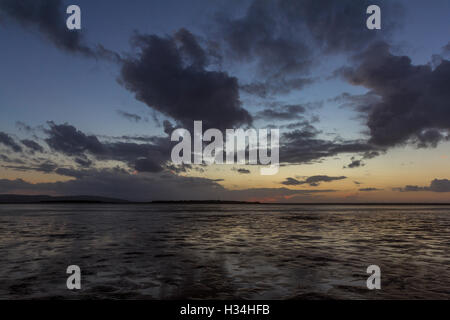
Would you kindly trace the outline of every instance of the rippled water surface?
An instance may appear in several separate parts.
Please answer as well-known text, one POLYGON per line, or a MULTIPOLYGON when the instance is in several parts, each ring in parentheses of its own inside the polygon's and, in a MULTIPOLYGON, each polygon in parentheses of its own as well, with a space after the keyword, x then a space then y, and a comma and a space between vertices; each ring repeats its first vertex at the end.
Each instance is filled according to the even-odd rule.
POLYGON ((53 205, 0 205, 0 299, 50 298, 89 299, 171 299, 175 298, 216 299, 376 299, 450 299, 450 206, 334 206, 216 205, 53 205), (66 267, 73 264, 79 265, 82 272, 82 290, 75 292, 66 289, 66 267), (366 286, 366 267, 373 264, 379 265, 382 273, 381 290, 368 290, 366 286))

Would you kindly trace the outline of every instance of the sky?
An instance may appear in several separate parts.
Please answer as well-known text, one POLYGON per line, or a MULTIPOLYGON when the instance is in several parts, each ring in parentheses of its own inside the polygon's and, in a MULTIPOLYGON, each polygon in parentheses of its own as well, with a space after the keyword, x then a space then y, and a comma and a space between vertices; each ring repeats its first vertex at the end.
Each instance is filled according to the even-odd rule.
POLYGON ((235 200, 277 202, 450 202, 450 197, 450 60, 450 1, 281 0, 219 1, 196 0, 184 1, 119 1, 0 0, 0 194, 95 195, 142 201, 157 200, 235 200), (202 120, 205 129, 276 128, 280 130, 280 169, 276 175, 260 176, 260 166, 247 164, 175 165, 171 160, 171 134, 177 128, 191 128, 195 120, 202 120), (381 7, 381 30, 368 30, 366 8, 373 3, 381 7), (75 4, 81 8, 81 30, 68 30, 66 7, 75 4))

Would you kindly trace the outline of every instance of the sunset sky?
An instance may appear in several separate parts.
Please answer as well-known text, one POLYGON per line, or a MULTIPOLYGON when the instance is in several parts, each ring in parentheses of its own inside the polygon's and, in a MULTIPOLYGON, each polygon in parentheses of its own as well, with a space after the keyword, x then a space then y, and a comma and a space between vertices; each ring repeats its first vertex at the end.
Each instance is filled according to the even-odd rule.
POLYGON ((299 0, 259 1, 213 0, 117 1, 0 0, 0 194, 98 195, 133 200, 159 200, 208 199, 280 202, 450 202, 450 15, 450 0, 417 1, 299 0), (203 120, 204 128, 280 128, 280 169, 277 175, 262 176, 256 165, 196 165, 176 166, 170 161, 171 147, 170 135, 175 128, 189 128, 195 120, 203 120), (71 4, 80 6, 82 30, 69 31, 66 26, 66 7, 71 4), (368 30, 366 9, 371 3, 381 6, 382 30, 368 30))

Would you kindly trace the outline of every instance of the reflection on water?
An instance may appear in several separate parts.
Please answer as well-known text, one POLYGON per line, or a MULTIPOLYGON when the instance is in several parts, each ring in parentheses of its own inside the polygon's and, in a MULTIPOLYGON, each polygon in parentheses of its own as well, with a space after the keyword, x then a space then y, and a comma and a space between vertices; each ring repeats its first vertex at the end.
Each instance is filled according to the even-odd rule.
POLYGON ((450 299, 450 293, 450 207, 442 206, 310 206, 232 205, 0 205, 0 299, 30 298, 70 298, 171 299, 175 298, 216 299, 345 299, 349 298, 368 299, 378 298, 389 299, 450 299), (82 290, 73 292, 66 289, 66 267, 72 264, 80 265, 82 272, 82 290), (372 264, 380 265, 382 275, 382 290, 371 291, 366 288, 366 267, 372 264))

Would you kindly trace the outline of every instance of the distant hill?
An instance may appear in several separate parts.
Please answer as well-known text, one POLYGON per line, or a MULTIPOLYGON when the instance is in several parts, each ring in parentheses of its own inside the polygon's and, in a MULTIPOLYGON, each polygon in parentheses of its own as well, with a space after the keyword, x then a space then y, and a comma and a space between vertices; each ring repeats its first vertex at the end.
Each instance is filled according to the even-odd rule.
POLYGON ((361 206, 397 205, 401 206, 416 205, 438 205, 449 206, 450 203, 366 203, 274 203, 254 202, 222 200, 160 200, 144 202, 130 201, 122 199, 103 197, 83 195, 77 196, 60 196, 38 195, 27 195, 5 194, 0 194, 0 204, 56 204, 60 203, 99 204, 180 204, 184 205, 197 204, 249 204, 274 205, 298 205, 302 206, 309 205, 333 205, 340 206, 344 205, 361 206))
POLYGON ((113 198, 102 197, 81 195, 82 196, 62 196, 34 195, 28 195, 0 194, 0 204, 21 204, 26 203, 31 204, 46 203, 44 204, 53 203, 80 203, 103 204, 259 204, 259 202, 231 201, 209 200, 192 200, 170 201, 160 201, 140 202, 136 202, 113 198))
POLYGON ((170 201, 160 200, 156 200, 158 201, 153 201, 150 203, 159 204, 262 204, 259 202, 254 202, 240 201, 220 200, 178 200, 170 201))
POLYGON ((116 203, 129 203, 129 201, 119 199, 103 197, 80 195, 82 196, 62 196, 56 197, 45 195, 22 195, 4 194, 0 196, 0 204, 3 203, 13 204, 16 203, 20 204, 21 203, 116 203))

